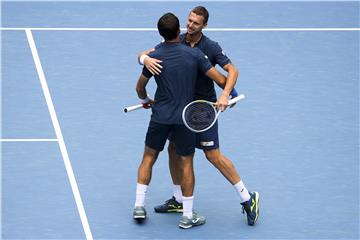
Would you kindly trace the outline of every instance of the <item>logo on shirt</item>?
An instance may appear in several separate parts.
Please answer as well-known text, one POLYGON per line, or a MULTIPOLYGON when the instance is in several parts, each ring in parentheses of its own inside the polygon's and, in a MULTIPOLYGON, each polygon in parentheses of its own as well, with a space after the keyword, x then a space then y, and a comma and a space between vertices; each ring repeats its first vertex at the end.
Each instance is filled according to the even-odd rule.
POLYGON ((200 142, 200 145, 203 146, 214 146, 214 141, 210 141, 206 142, 200 142))

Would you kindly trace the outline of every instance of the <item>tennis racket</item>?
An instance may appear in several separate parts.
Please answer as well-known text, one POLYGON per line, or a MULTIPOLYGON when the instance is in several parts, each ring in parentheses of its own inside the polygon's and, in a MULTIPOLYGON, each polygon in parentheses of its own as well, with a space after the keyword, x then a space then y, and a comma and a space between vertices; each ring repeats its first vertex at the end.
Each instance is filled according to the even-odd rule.
MULTIPOLYGON (((182 114, 182 118, 185 125, 188 129, 196 133, 203 132, 209 129, 214 125, 218 118, 221 112, 216 109, 216 103, 211 102, 204 100, 195 100, 187 105, 183 110, 182 114)), ((230 100, 229 101, 229 106, 245 98, 245 94, 240 94, 240 95, 230 100)))
POLYGON ((125 113, 136 110, 143 108, 144 108, 143 104, 138 104, 136 105, 128 106, 124 108, 124 111, 125 113))

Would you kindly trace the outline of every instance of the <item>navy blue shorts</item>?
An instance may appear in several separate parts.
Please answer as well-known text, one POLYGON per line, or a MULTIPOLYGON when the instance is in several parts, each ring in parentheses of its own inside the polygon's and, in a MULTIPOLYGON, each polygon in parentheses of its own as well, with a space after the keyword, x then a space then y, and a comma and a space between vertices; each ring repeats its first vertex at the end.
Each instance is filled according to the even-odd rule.
MULTIPOLYGON (((216 120, 216 123, 208 130, 204 132, 198 133, 196 133, 196 148, 206 150, 210 150, 219 148, 218 126, 218 122, 216 120)), ((175 138, 172 132, 170 132, 168 139, 171 141, 175 141, 175 138)))
POLYGON ((216 121, 216 123, 208 130, 204 132, 198 133, 196 133, 196 148, 206 150, 216 149, 219 148, 219 144, 218 127, 218 121, 216 121))
POLYGON ((145 144, 149 147, 160 152, 164 149, 164 146, 168 137, 170 133, 174 136, 174 140, 176 148, 176 154, 183 156, 187 156, 193 154, 195 151, 195 133, 187 129, 185 125, 180 125, 175 124, 171 125, 158 123, 150 121, 146 135, 145 144))

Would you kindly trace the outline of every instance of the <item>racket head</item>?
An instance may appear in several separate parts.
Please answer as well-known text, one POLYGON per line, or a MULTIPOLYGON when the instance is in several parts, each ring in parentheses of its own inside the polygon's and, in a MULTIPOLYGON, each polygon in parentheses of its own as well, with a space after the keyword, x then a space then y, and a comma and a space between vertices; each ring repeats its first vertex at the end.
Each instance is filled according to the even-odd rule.
POLYGON ((196 133, 203 132, 211 128, 215 123, 220 112, 218 112, 216 108, 214 103, 203 100, 197 100, 192 102, 185 106, 182 113, 182 118, 185 125, 188 129, 196 133))

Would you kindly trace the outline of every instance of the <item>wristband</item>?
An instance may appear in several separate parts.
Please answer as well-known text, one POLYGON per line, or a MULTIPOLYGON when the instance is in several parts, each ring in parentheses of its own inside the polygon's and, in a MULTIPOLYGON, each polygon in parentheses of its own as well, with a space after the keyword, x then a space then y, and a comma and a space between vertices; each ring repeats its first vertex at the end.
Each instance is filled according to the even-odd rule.
POLYGON ((143 99, 141 99, 141 103, 144 104, 148 103, 150 100, 149 96, 145 96, 147 97, 143 99))
POLYGON ((150 56, 145 55, 147 54, 142 54, 144 55, 141 55, 139 59, 139 63, 142 65, 144 65, 144 60, 150 56))
POLYGON ((230 93, 231 98, 237 97, 238 95, 237 91, 235 89, 234 87, 230 93))

